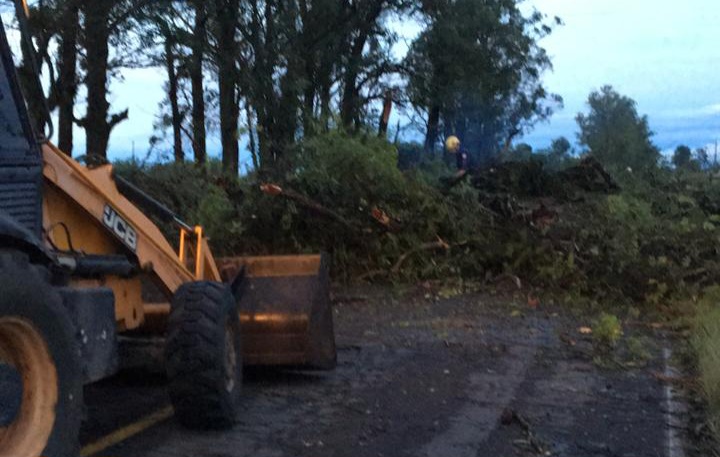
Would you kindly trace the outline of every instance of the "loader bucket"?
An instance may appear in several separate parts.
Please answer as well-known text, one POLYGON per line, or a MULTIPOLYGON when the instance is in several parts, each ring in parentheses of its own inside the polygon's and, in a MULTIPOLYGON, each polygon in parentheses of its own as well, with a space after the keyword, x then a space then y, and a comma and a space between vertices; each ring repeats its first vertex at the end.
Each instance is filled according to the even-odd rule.
POLYGON ((287 366, 321 369, 333 369, 336 364, 336 351, 334 335, 332 310, 330 305, 328 263, 325 255, 299 256, 243 257, 219 259, 218 266, 224 282, 232 282, 244 267, 246 282, 239 302, 243 345, 244 364, 248 365, 287 366))

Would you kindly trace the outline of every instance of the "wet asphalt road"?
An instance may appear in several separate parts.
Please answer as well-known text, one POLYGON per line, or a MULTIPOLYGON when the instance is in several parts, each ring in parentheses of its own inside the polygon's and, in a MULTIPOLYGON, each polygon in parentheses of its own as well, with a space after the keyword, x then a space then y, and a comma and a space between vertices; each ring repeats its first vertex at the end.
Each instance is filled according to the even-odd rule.
MULTIPOLYGON (((500 457, 548 455, 567 457, 683 457, 668 451, 668 431, 683 419, 669 414, 666 387, 654 375, 665 370, 662 351, 668 344, 660 335, 641 335, 650 360, 637 367, 600 366, 594 358, 589 338, 576 332, 583 319, 550 309, 531 310, 521 304, 513 308, 512 300, 473 295, 446 299, 426 299, 423 293, 398 299, 383 291, 367 292, 365 299, 336 305, 336 328, 340 362, 336 371, 324 373, 250 370, 244 386, 245 399, 239 423, 232 430, 221 432, 199 432, 184 430, 171 418, 95 455, 102 457, 191 457, 409 456, 500 457)), ((88 420, 81 436, 85 445, 167 406, 163 377, 138 370, 87 388, 88 420)))

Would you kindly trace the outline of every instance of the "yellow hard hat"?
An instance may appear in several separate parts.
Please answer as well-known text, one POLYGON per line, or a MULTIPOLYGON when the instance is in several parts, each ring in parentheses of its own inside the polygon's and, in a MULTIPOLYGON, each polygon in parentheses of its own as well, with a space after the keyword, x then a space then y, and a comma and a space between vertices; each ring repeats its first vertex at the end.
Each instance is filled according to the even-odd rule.
POLYGON ((446 150, 449 152, 453 153, 457 153, 460 149, 461 143, 458 137, 453 135, 454 136, 450 136, 446 139, 445 146, 446 150))

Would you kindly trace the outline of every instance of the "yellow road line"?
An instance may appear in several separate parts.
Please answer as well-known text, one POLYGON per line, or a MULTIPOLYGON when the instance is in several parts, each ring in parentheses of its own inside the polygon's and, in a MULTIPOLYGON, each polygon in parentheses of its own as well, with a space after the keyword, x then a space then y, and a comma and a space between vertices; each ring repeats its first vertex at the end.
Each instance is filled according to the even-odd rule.
POLYGON ((173 408, 169 406, 151 414, 136 422, 121 428, 106 436, 82 448, 81 453, 81 457, 89 457, 124 441, 164 421, 173 416, 173 408))

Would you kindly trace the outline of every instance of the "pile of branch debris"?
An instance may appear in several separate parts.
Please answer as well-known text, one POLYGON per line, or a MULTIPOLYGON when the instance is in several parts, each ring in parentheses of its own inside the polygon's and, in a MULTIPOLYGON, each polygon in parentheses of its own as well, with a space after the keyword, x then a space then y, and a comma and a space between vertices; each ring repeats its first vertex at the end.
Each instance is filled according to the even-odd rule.
POLYGON ((243 177, 229 187, 201 172, 164 165, 142 170, 143 184, 184 218, 204 221, 216 251, 243 249, 249 254, 324 250, 332 254, 335 278, 342 281, 365 280, 415 281, 436 279, 480 283, 511 277, 540 291, 556 290, 576 296, 659 304, 673 295, 687 296, 720 276, 720 263, 717 248, 720 237, 720 182, 705 172, 680 174, 674 170, 658 168, 651 173, 633 173, 628 170, 607 170, 592 156, 571 160, 563 168, 551 169, 540 158, 511 162, 500 162, 457 178, 441 161, 404 171, 397 169, 397 152, 387 142, 374 139, 329 135, 305 144, 297 167, 279 180, 258 182, 257 175, 243 177), (171 189, 180 178, 187 193, 175 201, 171 189))

